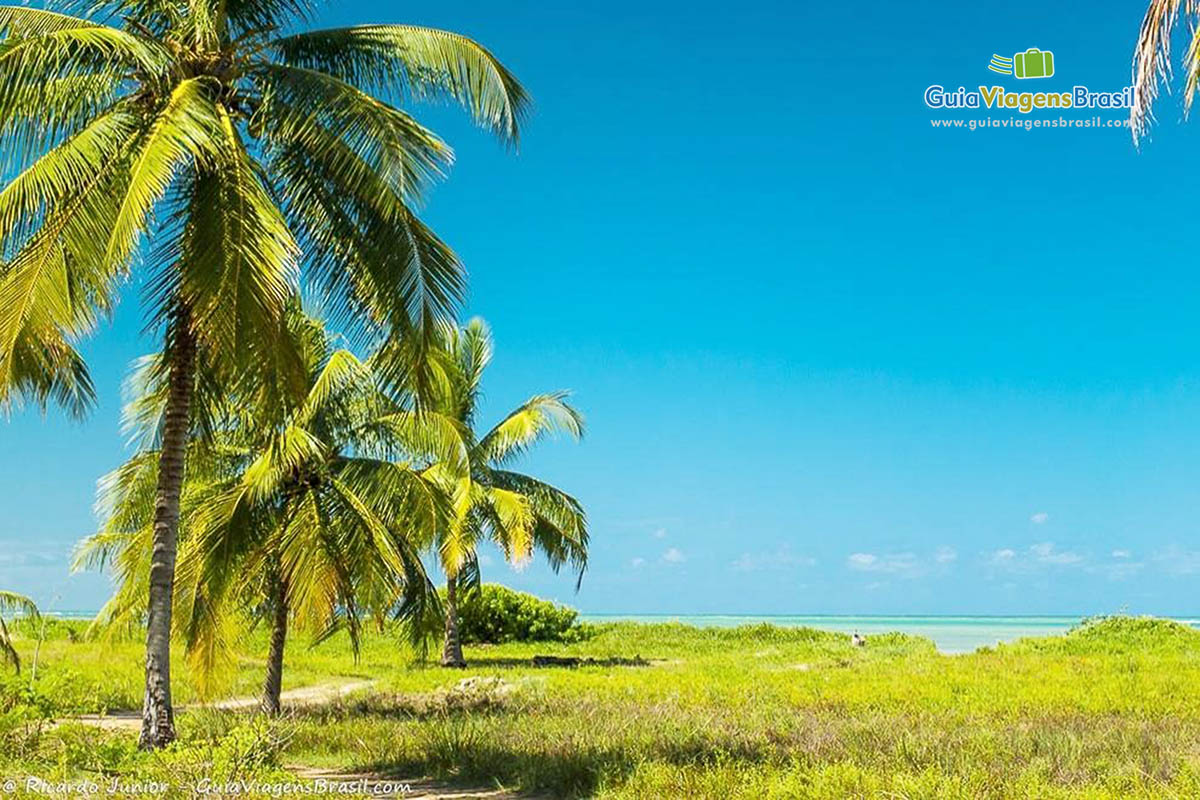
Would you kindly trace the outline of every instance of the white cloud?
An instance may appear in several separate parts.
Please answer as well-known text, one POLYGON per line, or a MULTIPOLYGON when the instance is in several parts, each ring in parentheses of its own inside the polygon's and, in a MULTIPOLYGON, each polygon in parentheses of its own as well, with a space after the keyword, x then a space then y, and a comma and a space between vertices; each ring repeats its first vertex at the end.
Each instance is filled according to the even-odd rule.
POLYGON ((909 552, 879 556, 871 553, 854 553, 848 557, 847 564, 849 568, 857 571, 893 574, 914 577, 922 571, 920 563, 915 554, 909 552))
POLYGON ((670 547, 661 556, 662 561, 669 564, 676 564, 683 563, 686 559, 686 557, 682 551, 674 547, 670 547))
POLYGON ((1114 549, 1111 554, 1112 558, 1121 559, 1127 559, 1131 557, 1131 551, 1124 549, 1114 549))
POLYGON ((1052 542, 1045 542, 1031 546, 1030 551, 1039 563, 1051 565, 1068 565, 1080 563, 1084 560, 1083 556, 1074 552, 1057 550, 1052 542))
POLYGON ((878 561, 878 557, 873 554, 867 553, 854 553, 848 557, 848 564, 852 569, 867 570, 871 570, 878 561))
POLYGON ((793 553, 786 545, 773 552, 765 553, 744 553, 732 562, 733 569, 740 571, 754 571, 812 566, 816 564, 816 560, 810 557, 793 553))
POLYGON ((1086 561, 1085 556, 1077 552, 1060 550, 1053 542, 1041 542, 1033 545, 1019 552, 1011 548, 1005 548, 994 551, 986 559, 991 565, 1017 571, 1030 571, 1052 567, 1065 567, 1082 565, 1086 561))
POLYGON ((646 564, 646 560, 641 557, 635 557, 630 562, 631 566, 636 569, 642 567, 646 564))
POLYGON ((935 562, 939 564, 947 564, 956 560, 958 556, 957 552, 953 547, 944 546, 938 548, 935 552, 933 557, 935 562))
POLYGON ((659 528, 653 531, 652 536, 656 539, 664 539, 668 534, 667 528, 659 528))
POLYGON ((1045 512, 1037 512, 1030 517, 1030 521, 1035 524, 1040 525, 1046 523, 1049 519, 1049 514, 1045 512))

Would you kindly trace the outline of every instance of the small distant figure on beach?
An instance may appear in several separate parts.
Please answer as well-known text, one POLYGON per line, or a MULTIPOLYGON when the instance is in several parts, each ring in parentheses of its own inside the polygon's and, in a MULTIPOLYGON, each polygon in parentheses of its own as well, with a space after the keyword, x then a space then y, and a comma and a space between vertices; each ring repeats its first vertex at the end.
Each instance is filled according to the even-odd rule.
POLYGON ((865 636, 862 635, 855 631, 852 636, 851 641, 852 646, 857 647, 861 647, 865 646, 867 640, 865 636))

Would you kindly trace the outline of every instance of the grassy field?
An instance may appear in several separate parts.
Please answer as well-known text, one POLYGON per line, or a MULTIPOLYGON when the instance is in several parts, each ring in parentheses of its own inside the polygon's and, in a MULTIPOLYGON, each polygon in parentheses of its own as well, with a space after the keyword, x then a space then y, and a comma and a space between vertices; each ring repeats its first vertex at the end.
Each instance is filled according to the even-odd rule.
MULTIPOLYGON (((30 683, 35 642, 23 637, 24 673, 0 680, 0 777, 31 774, 59 780, 104 776, 174 780, 282 775, 295 764, 439 779, 470 785, 510 787, 556 797, 877 798, 1097 798, 1200 797, 1200 634, 1172 622, 1115 618, 1085 626, 1064 637, 1029 640, 958 656, 940 656, 927 640, 899 635, 872 637, 866 648, 853 648, 842 634, 761 626, 721 630, 669 625, 604 624, 580 643, 468 647, 466 672, 413 663, 411 653, 391 636, 371 637, 357 663, 342 640, 312 650, 299 642, 289 653, 284 689, 374 680, 372 687, 332 704, 298 710, 270 724, 253 714, 191 709, 181 713, 181 743, 165 754, 139 754, 130 734, 59 723, 76 713, 138 708, 140 701, 140 644, 110 645, 78 640, 75 624, 56 623, 40 652, 36 682, 30 683), (532 667, 537 654, 650 659, 650 666, 532 667)), ((229 695, 254 694, 261 677, 263 642, 253 638, 229 683, 229 695)), ((183 674, 177 678, 180 702, 195 703, 183 674)))

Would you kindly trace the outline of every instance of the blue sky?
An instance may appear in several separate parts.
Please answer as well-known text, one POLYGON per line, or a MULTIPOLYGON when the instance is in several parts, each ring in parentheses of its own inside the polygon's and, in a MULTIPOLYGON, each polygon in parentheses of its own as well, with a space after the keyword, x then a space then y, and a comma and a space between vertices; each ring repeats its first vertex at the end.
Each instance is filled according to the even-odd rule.
MULTIPOLYGON (((1114 1, 1079 10, 1068 2, 808 4, 753 0, 737 3, 613 0, 562 4, 439 2, 340 4, 322 22, 407 21, 460 30, 485 42, 523 78, 538 103, 518 156, 507 153, 448 108, 420 112, 459 152, 453 178, 433 194, 426 217, 460 251, 473 275, 468 310, 492 323, 499 348, 488 386, 489 419, 538 390, 572 388, 591 425, 584 444, 553 443, 524 464, 584 499, 592 519, 592 566, 577 596, 572 578, 535 565, 515 574, 493 554, 484 575, 598 612, 659 613, 1199 613, 1194 586, 1200 578, 1200 272, 1195 269, 1193 176, 1200 167, 1200 122, 1183 124, 1176 95, 1161 102, 1152 140, 1138 153, 1123 130, 933 130, 931 118, 982 118, 987 112, 932 112, 921 101, 927 85, 1116 90, 1129 83, 1129 57, 1144 3, 1114 1), (989 59, 1033 47, 1054 51, 1057 75, 1040 83, 1003 78, 985 70, 989 59)), ((0 586, 24 591, 57 608, 96 608, 106 593, 102 576, 66 576, 70 544, 91 530, 95 479, 125 455, 117 421, 120 381, 130 360, 146 350, 136 284, 118 314, 86 347, 103 399, 86 425, 29 412, 2 424, 0 586)))

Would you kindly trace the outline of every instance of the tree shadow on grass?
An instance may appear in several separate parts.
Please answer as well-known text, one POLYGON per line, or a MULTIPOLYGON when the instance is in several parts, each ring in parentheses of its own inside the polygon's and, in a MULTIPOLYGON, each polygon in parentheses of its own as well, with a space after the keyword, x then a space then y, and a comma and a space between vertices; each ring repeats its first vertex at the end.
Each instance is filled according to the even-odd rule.
POLYGON ((601 659, 591 658, 547 656, 535 656, 531 658, 480 657, 471 659, 467 665, 467 669, 487 667, 552 669, 557 668, 572 669, 582 667, 651 667, 653 662, 638 656, 631 658, 614 657, 601 659))
POLYGON ((766 749, 752 748, 740 751, 709 741, 697 740, 664 744, 648 752, 619 744, 609 746, 579 745, 571 740, 534 749, 505 746, 500 743, 475 741, 469 736, 458 738, 452 734, 437 736, 426 742, 426 757, 361 765, 363 769, 382 775, 397 776, 420 774, 458 785, 486 785, 519 786, 523 792, 562 798, 591 798, 604 785, 619 785, 629 780, 640 765, 650 761, 678 767, 708 767, 733 759, 748 764, 762 764, 771 758, 766 749))

